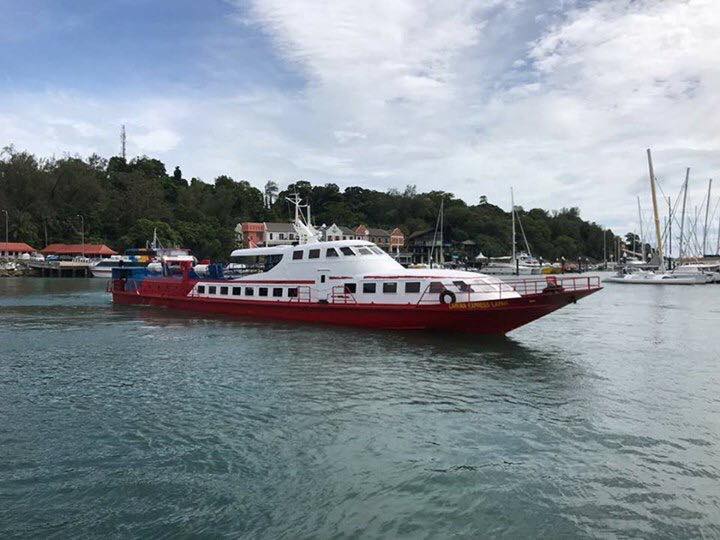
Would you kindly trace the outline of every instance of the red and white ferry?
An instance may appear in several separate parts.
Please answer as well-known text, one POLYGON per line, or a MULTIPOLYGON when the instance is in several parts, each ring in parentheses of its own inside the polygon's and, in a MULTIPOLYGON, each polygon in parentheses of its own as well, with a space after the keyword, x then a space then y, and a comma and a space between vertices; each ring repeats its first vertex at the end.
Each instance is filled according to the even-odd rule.
POLYGON ((373 243, 359 240, 319 241, 312 228, 296 218, 295 226, 305 244, 241 249, 232 252, 233 260, 244 265, 247 273, 227 279, 198 278, 186 264, 182 276, 154 278, 131 270, 115 270, 109 287, 115 303, 159 306, 180 310, 264 319, 270 319, 397 330, 437 330, 489 334, 503 334, 550 313, 600 289, 599 277, 543 277, 509 280, 467 271, 440 269, 406 269, 373 243))

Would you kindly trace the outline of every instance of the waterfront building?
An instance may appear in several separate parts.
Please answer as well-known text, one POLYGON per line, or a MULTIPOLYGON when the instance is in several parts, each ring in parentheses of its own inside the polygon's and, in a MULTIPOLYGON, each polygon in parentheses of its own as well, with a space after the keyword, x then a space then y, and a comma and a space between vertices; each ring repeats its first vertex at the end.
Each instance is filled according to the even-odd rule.
POLYGON ((341 227, 334 223, 326 228, 324 238, 325 240, 330 241, 343 240, 343 232, 341 227))
POLYGON ((239 232, 238 243, 244 247, 255 247, 264 243, 265 227, 264 223, 244 222, 246 223, 240 223, 236 228, 236 232, 239 232))
POLYGON ((91 258, 105 258, 118 254, 114 250, 103 244, 67 244, 55 243, 47 246, 40 252, 44 255, 71 256, 83 256, 91 258))
POLYGON ((401 251, 405 244, 405 237, 404 233, 397 227, 390 232, 390 253, 400 254, 401 251))
POLYGON ((353 240, 358 239, 356 234, 354 230, 348 227, 342 226, 338 227, 341 229, 342 233, 342 240, 353 240))
POLYGON ((430 254, 432 253, 433 262, 438 263, 445 262, 440 260, 441 252, 448 253, 451 245, 449 242, 442 239, 442 235, 436 233, 435 229, 426 229, 410 234, 407 239, 407 244, 408 250, 412 255, 413 263, 430 263, 430 254))
POLYGON ((267 247, 272 246, 291 244, 297 242, 298 236, 293 224, 280 222, 264 222, 265 230, 263 245, 267 247))
POLYGON ((390 252, 391 240, 391 233, 385 229, 377 228, 370 228, 362 224, 355 229, 357 239, 368 241, 373 243, 387 252, 390 252))
POLYGON ((0 258, 7 259, 16 259, 24 256, 28 256, 33 253, 38 251, 36 249, 23 242, 0 242, 0 258))

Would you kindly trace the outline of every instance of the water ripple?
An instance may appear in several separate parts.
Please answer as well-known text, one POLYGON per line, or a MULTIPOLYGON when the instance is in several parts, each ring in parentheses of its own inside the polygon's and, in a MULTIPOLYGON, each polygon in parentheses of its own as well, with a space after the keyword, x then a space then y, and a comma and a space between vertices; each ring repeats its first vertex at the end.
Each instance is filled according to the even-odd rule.
POLYGON ((0 416, 0 536, 64 537, 73 536, 220 536, 261 538, 550 536, 720 537, 720 403, 717 347, 709 345, 720 316, 704 306, 720 301, 720 287, 677 292, 611 288, 505 338, 494 339, 271 324, 112 306, 99 283, 89 280, 0 280, 0 408, 10 412, 0 416))

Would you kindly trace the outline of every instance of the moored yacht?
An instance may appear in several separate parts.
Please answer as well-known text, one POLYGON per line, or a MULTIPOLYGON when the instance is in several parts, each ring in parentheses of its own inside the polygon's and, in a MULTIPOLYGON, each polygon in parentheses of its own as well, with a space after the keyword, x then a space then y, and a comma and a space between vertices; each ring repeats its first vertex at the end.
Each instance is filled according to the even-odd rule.
POLYGON ((90 271, 93 277, 106 278, 110 278, 112 274, 112 270, 115 268, 124 267, 140 267, 141 265, 133 261, 130 257, 119 255, 113 255, 111 257, 97 261, 90 266, 90 271))

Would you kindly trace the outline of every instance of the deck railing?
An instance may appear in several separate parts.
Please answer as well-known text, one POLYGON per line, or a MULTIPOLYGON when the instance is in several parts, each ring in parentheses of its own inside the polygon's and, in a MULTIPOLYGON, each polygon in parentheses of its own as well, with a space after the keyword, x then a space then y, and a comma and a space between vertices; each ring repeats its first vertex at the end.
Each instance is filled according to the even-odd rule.
POLYGON ((446 296, 448 303, 454 297, 452 301, 461 302, 470 302, 478 298, 472 296, 479 294, 494 295, 494 299, 500 299, 512 297, 516 294, 523 296, 546 294, 557 292, 586 291, 600 287, 600 278, 596 276, 550 276, 530 278, 510 278, 488 284, 484 279, 463 280, 467 285, 463 288, 456 285, 444 286, 442 290, 432 284, 427 285, 416 305, 437 303, 440 296, 447 293, 452 293, 446 296))
POLYGON ((356 304, 357 302, 355 297, 353 293, 344 285, 337 285, 332 288, 330 299, 330 302, 334 304, 336 303, 345 304, 356 304))

